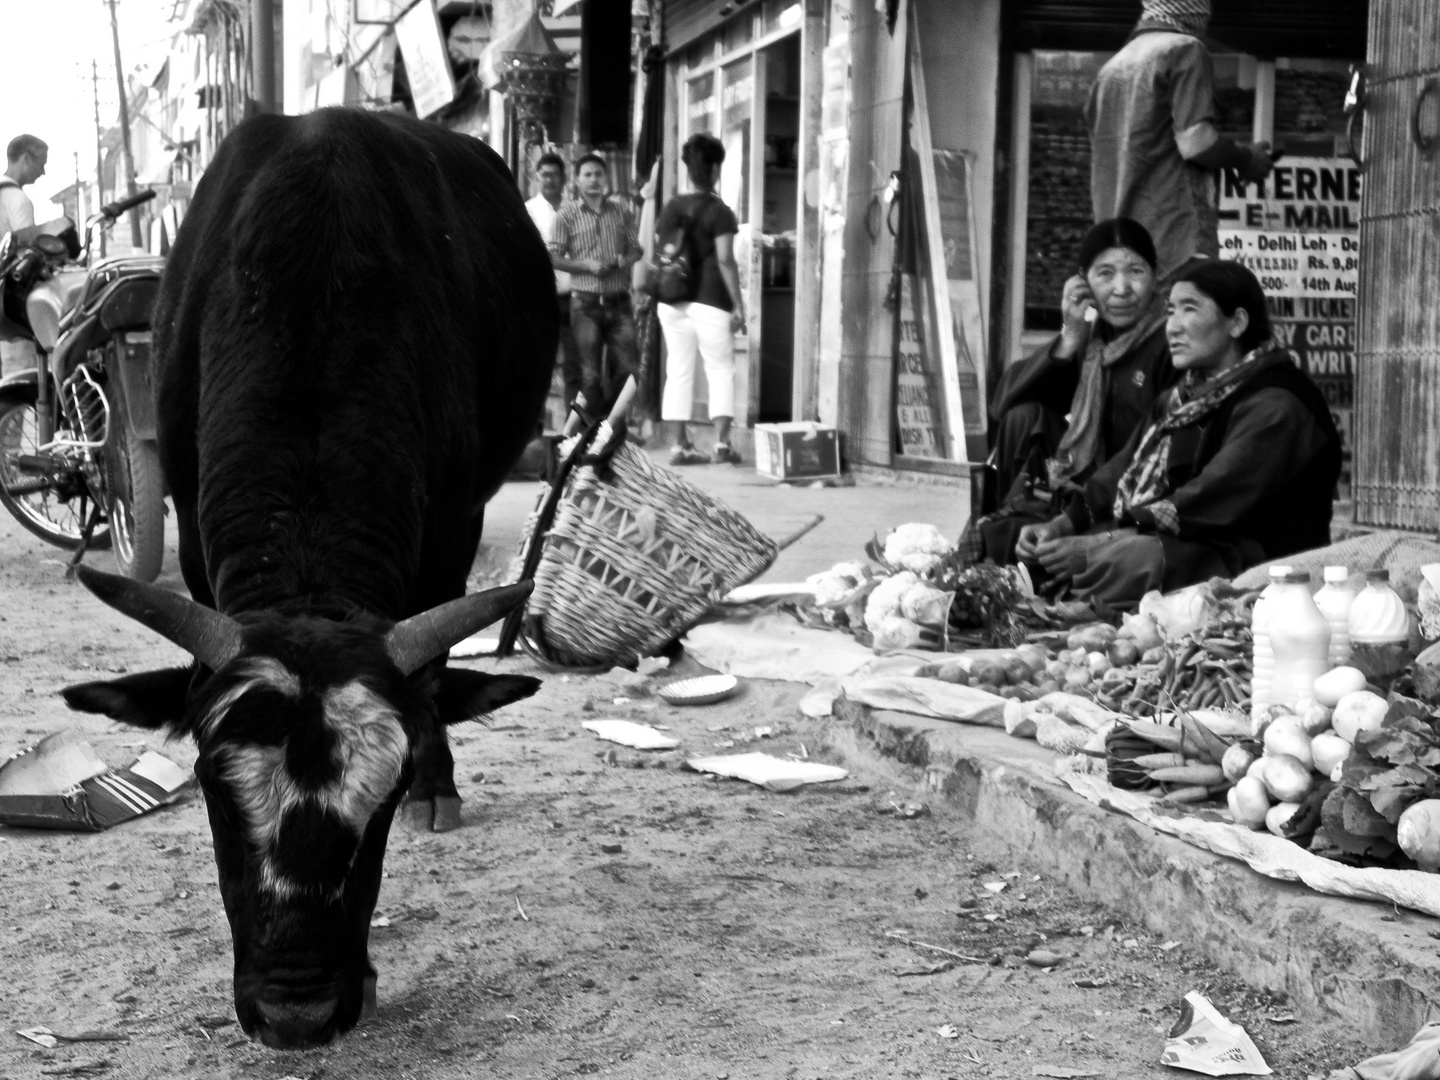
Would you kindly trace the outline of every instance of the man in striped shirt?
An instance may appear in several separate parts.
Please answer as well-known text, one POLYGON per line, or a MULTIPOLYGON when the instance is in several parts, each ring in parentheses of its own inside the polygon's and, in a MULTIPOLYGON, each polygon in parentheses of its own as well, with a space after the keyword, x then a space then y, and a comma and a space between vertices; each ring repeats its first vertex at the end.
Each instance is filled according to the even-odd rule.
POLYGON ((596 154, 587 154, 577 162, 577 184, 581 199, 562 205, 557 214, 550 246, 554 268, 571 276, 571 323, 582 363, 582 389, 589 412, 604 416, 628 375, 638 374, 638 354, 629 287, 630 268, 642 255, 634 214, 627 200, 606 193, 608 178, 605 161, 596 154), (608 346, 611 363, 610 379, 605 381, 601 367, 601 349, 608 346))

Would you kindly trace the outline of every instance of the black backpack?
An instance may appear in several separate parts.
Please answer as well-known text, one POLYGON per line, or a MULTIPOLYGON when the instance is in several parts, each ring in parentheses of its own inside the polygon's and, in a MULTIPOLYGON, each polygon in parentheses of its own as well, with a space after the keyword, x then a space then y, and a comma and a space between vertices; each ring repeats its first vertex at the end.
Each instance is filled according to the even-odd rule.
POLYGON ((657 235, 654 263, 649 275, 648 290, 658 301, 672 304, 692 300, 699 291, 699 269, 693 234, 693 225, 702 207, 707 205, 703 196, 695 199, 688 213, 681 215, 679 221, 663 235, 657 235))

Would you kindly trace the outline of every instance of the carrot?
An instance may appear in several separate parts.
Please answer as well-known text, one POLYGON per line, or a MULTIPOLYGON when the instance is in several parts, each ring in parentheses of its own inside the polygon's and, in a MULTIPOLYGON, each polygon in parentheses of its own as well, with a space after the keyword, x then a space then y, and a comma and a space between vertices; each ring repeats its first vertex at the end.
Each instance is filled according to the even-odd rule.
POLYGON ((1186 765, 1186 759, 1182 754, 1170 752, 1141 755, 1132 759, 1135 766, 1142 769, 1149 770, 1186 765))
POLYGON ((1133 733, 1170 752, 1180 752, 1183 734, 1180 728, 1148 721, 1130 720, 1126 723, 1133 733))
POLYGON ((1158 782, 1208 787, 1221 783, 1225 780, 1223 771, 1219 765, 1192 762, 1184 765, 1159 768, 1150 770, 1150 779, 1158 782))

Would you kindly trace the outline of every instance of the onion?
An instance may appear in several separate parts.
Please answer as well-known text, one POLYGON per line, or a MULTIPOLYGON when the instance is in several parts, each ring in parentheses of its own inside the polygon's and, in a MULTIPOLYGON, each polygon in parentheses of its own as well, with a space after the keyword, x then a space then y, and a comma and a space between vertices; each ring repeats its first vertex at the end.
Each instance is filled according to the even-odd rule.
POLYGON ((1350 693, 1364 689, 1367 681, 1365 675, 1356 668, 1349 666, 1339 666, 1320 676, 1315 680, 1313 692, 1315 699, 1321 704, 1333 709, 1343 697, 1350 693))
POLYGON ((1264 757, 1265 764, 1261 777, 1271 796, 1281 802, 1300 802, 1311 791, 1313 780, 1310 766, 1287 753, 1264 757))
POLYGON ((1311 740, 1298 717, 1287 717, 1274 721, 1266 730, 1264 736, 1265 751, 1267 756, 1288 755, 1299 760, 1308 771, 1313 765, 1310 744, 1311 740))
POLYGON ((1262 781, 1263 783, 1263 772, 1267 759, 1262 756, 1254 759, 1248 767, 1245 775, 1262 781))
POLYGON ((1238 782, 1246 773, 1256 758, 1255 754, 1241 744, 1237 743, 1230 746, 1224 753, 1221 763, 1222 770, 1226 778, 1233 782, 1238 782))
POLYGON ((1270 808, 1265 816, 1264 823, 1266 828, 1276 836, 1283 836, 1282 827, 1289 822, 1300 808, 1298 802, 1281 802, 1270 808))
POLYGON ((1388 704, 1385 699, 1370 691, 1360 690, 1345 695, 1335 706, 1332 724, 1335 733, 1352 744, 1360 731, 1373 731, 1379 728, 1388 711, 1388 704))
POLYGON ((1270 798, 1263 784, 1258 779, 1251 777, 1242 777, 1230 790, 1227 796, 1227 804, 1236 823, 1255 829, 1261 828, 1265 823, 1267 812, 1270 806, 1270 798))
POLYGON ((1314 736, 1311 742, 1311 751, 1313 766, 1320 774, 1333 778, 1332 773, 1349 757, 1351 750, 1351 744, 1333 732, 1325 731, 1314 736))

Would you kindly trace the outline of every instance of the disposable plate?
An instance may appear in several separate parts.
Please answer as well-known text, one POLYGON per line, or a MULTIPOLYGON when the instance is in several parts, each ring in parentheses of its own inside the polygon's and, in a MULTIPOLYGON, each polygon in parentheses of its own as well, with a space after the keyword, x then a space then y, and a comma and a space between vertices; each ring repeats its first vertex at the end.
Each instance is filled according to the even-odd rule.
POLYGON ((677 705, 700 705, 713 703, 725 699, 735 692, 739 685, 736 676, 718 674, 707 676, 702 676, 670 683, 657 689, 656 694, 667 702, 677 705))

